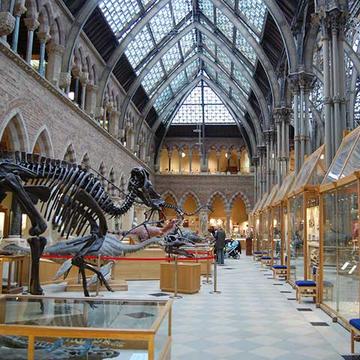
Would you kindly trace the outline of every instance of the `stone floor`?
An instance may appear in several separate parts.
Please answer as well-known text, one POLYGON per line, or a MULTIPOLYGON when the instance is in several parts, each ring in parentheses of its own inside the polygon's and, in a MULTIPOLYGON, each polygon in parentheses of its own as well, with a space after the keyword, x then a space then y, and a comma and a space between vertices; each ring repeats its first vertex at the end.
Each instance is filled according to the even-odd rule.
MULTIPOLYGON (((201 291, 194 295, 186 295, 181 299, 175 299, 173 313, 173 327, 172 360, 203 360, 262 360, 266 359, 287 360, 329 360, 344 359, 342 355, 349 354, 350 336, 345 329, 331 320, 322 310, 318 309, 310 302, 297 303, 293 289, 286 282, 273 280, 270 271, 262 269, 258 263, 254 263, 252 259, 242 256, 240 260, 226 260, 226 266, 218 268, 219 289, 222 294, 210 294, 213 285, 202 285, 201 291), (327 324, 315 327, 311 322, 327 324), (299 309, 309 309, 306 311, 299 311, 299 309)), ((129 282, 129 291, 111 294, 113 296, 131 298, 156 298, 150 294, 159 292, 159 281, 129 282)), ((168 297, 162 295, 161 300, 168 297)))

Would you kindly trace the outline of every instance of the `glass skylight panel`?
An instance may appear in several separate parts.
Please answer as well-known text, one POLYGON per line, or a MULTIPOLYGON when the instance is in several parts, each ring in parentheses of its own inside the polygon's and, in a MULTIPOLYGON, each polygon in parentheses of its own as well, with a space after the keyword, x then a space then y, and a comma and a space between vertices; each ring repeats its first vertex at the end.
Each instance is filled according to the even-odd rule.
POLYGON ((256 55, 253 49, 249 44, 242 34, 238 31, 236 33, 236 46, 239 51, 250 61, 252 65, 254 65, 256 61, 256 55))
POLYGON ((226 4, 227 3, 233 10, 235 6, 235 0, 225 0, 226 4))
POLYGON ((181 56, 178 43, 175 44, 175 45, 170 48, 162 58, 163 63, 166 71, 169 73, 174 67, 177 64, 181 61, 181 56))
POLYGON ((208 105, 211 104, 222 104, 222 102, 220 99, 209 86, 204 86, 204 104, 208 105))
POLYGON ((117 0, 108 0, 101 2, 99 6, 103 14, 116 37, 123 30, 124 26, 130 22, 140 11, 140 9, 136 0, 122 0, 121 2, 117 0))
POLYGON ((171 89, 168 86, 157 98, 154 103, 154 107, 158 114, 170 99, 172 95, 171 89))
POLYGON ((199 61, 198 59, 196 60, 191 62, 191 63, 186 69, 187 74, 189 78, 190 79, 194 78, 197 74, 199 70, 199 61))
POLYGON ((216 9, 216 25, 227 38, 232 42, 233 38, 233 25, 231 21, 218 9, 216 9))
POLYGON ((136 68, 143 58, 153 49, 154 45, 151 36, 146 26, 139 33, 134 40, 130 42, 125 53, 129 61, 133 68, 136 68))
POLYGON ((155 17, 150 20, 150 26, 153 33, 153 35, 157 44, 173 29, 173 25, 171 13, 169 5, 166 5, 159 11, 155 17))
POLYGON ((219 72, 218 74, 218 78, 217 79, 220 86, 227 92, 229 92, 229 87, 228 82, 224 76, 219 72))
POLYGON ((170 85, 174 93, 177 93, 187 82, 187 78, 185 72, 186 71, 182 71, 173 79, 170 85))
POLYGON ((177 112, 173 120, 172 119, 172 124, 197 124, 202 123, 202 110, 201 106, 195 105, 182 105, 177 112))
POLYGON ((182 52, 184 56, 188 54, 192 49, 195 45, 195 30, 193 30, 189 32, 180 39, 181 49, 182 47, 182 52))
POLYGON ((240 0, 238 4, 239 11, 246 17, 248 24, 256 28, 258 32, 262 31, 264 25, 266 13, 266 6, 263 0, 240 0))
POLYGON ((196 86, 191 92, 188 96, 186 100, 185 99, 184 104, 200 104, 202 103, 201 96, 201 86, 196 86))
POLYGON ((142 85, 145 90, 149 95, 152 91, 160 81, 165 75, 161 66, 160 62, 157 62, 154 66, 144 78, 143 82, 142 80, 142 85))
POLYGON ((218 47, 217 50, 217 57, 220 64, 230 73, 231 71, 231 61, 229 57, 218 47))
POLYGON ((203 44, 214 54, 215 54, 215 43, 205 35, 203 34, 201 35, 203 44))
POLYGON ((216 78, 216 72, 210 67, 209 66, 205 66, 205 70, 206 72, 212 80, 215 80, 216 78))
POLYGON ((207 18, 213 22, 214 20, 214 7, 211 1, 209 0, 199 0, 199 7, 202 12, 207 18))
POLYGON ((232 97, 233 99, 239 107, 243 110, 243 104, 239 95, 238 93, 237 95, 237 93, 233 91, 232 93, 232 97))
POLYGON ((146 8, 146 6, 153 0, 142 0, 142 3, 145 8, 146 8))
POLYGON ((241 72, 238 68, 234 67, 233 71, 233 75, 235 79, 246 91, 247 92, 249 92, 250 88, 250 85, 247 79, 244 77, 243 72, 241 72))
POLYGON ((211 124, 231 124, 236 123, 228 110, 225 105, 221 104, 222 105, 209 105, 205 106, 205 122, 211 124))
POLYGON ((189 0, 172 0, 172 4, 173 12, 175 20, 175 23, 178 24, 192 9, 191 1, 189 0))

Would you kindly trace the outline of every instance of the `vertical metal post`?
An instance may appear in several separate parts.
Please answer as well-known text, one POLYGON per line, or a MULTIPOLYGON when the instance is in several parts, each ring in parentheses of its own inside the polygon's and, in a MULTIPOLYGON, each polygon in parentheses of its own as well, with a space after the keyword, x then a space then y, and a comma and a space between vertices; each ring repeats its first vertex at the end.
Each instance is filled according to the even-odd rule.
POLYGON ((219 294, 222 292, 217 290, 217 264, 216 257, 214 257, 214 263, 213 261, 214 267, 214 284, 213 282, 214 286, 213 291, 210 291, 210 294, 219 294))
POLYGON ((179 299, 183 297, 179 295, 178 294, 178 255, 174 255, 174 295, 170 296, 170 298, 177 299, 179 299))

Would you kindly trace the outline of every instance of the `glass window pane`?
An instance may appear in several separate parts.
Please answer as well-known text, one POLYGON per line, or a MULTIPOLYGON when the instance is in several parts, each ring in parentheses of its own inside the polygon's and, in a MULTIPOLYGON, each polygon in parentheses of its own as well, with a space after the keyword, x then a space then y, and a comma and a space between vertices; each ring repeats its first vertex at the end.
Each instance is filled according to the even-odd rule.
POLYGON ((144 78, 143 82, 142 80, 142 85, 145 91, 150 95, 152 91, 165 75, 164 73, 160 62, 157 62, 154 66, 144 78))
POLYGON ((198 74, 199 70, 199 61, 198 59, 196 60, 191 62, 191 64, 187 67, 186 72, 189 78, 189 80, 192 80, 198 74))
POLYGON ((190 12, 192 8, 191 1, 189 0, 172 0, 172 6, 176 25, 177 24, 190 12))
POLYGON ((171 91, 169 87, 167 87, 157 98, 154 103, 154 107, 157 112, 161 112, 159 111, 164 107, 171 97, 172 95, 171 91))
POLYGON ((152 31, 154 37, 157 44, 173 29, 173 25, 171 13, 169 5, 167 5, 162 8, 154 18, 150 20, 150 27, 152 31))
POLYGON ((133 68, 136 68, 143 58, 150 53, 154 46, 150 33, 147 28, 148 27, 144 27, 140 32, 135 39, 131 41, 125 53, 129 61, 133 68))
POLYGON ((187 82, 187 78, 185 72, 186 71, 183 71, 179 73, 171 83, 170 85, 173 91, 173 93, 177 93, 187 82))
POLYGON ((182 52, 184 56, 186 55, 192 50, 195 45, 195 30, 193 30, 191 31, 181 38, 180 42, 182 50, 182 52))
POLYGON ((208 0, 199 0, 199 7, 203 14, 209 19, 213 22, 214 20, 214 8, 212 2, 208 0))
POLYGON ((201 37, 202 38, 202 42, 207 48, 208 49, 209 49, 212 54, 215 54, 215 43, 206 36, 207 35, 202 34, 201 37))
POLYGON ((229 73, 231 73, 231 61, 229 57, 218 47, 217 48, 217 58, 219 62, 228 72, 229 73))
POLYGON ((165 68, 166 72, 168 72, 169 73, 175 66, 177 64, 181 61, 181 56, 178 43, 173 46, 167 52, 162 58, 163 64, 165 68))
POLYGON ((231 21, 218 9, 216 9, 216 25, 227 38, 232 42, 233 36, 233 25, 231 21))
POLYGON ((107 0, 100 3, 99 7, 101 10, 109 25, 116 36, 121 32, 126 24, 127 24, 139 14, 140 9, 136 0, 122 0, 121 2, 114 0, 107 0))
POLYGON ((263 0, 242 0, 238 2, 238 8, 239 12, 243 14, 247 21, 246 22, 251 26, 255 27, 258 32, 262 31, 265 22, 266 12, 266 6, 263 0))
MULTIPOLYGON (((341 175, 341 177, 345 177, 352 174, 355 170, 356 171, 360 170, 360 141, 358 137, 355 147, 353 147, 351 154, 349 158, 341 175)), ((360 132, 359 130, 358 133, 360 132)))
POLYGON ((249 60, 252 65, 255 65, 256 59, 256 55, 253 49, 249 44, 242 34, 238 31, 236 33, 236 48, 249 60))

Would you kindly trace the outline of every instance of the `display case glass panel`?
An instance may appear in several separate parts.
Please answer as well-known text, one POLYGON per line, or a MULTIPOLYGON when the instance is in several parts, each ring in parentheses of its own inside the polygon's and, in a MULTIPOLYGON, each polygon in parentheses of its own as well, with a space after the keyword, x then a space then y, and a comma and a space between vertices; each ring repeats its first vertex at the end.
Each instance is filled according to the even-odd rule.
POLYGON ((359 170, 359 163, 360 141, 359 137, 360 135, 360 127, 358 127, 349 134, 344 138, 326 175, 324 179, 322 184, 330 183, 348 175, 350 175, 354 171, 359 170))
POLYGON ((275 259, 279 259, 280 262, 283 263, 283 259, 281 259, 282 252, 281 249, 281 239, 282 235, 281 230, 281 206, 277 206, 273 208, 273 213, 272 219, 273 217, 272 232, 272 239, 273 243, 272 247, 273 251, 273 258, 275 259))
POLYGON ((320 219, 319 206, 319 199, 318 195, 314 196, 311 194, 307 196, 306 219, 306 233, 307 239, 306 243, 307 249, 306 253, 307 255, 307 270, 308 278, 311 278, 314 274, 314 269, 318 269, 319 263, 319 255, 320 234, 319 223, 320 219))
POLYGON ((337 312, 343 318, 347 320, 360 317, 360 295, 359 248, 358 244, 359 238, 359 219, 358 196, 358 183, 354 182, 337 189, 323 194, 323 226, 324 230, 323 235, 323 303, 327 305, 337 312))
POLYGON ((290 234, 288 254, 290 263, 290 280, 295 281, 304 279, 304 211, 304 207, 303 194, 290 198, 289 206, 290 234))
POLYGON ((292 173, 285 177, 282 184, 276 194, 273 201, 272 202, 273 205, 277 205, 280 202, 285 199, 289 191, 294 180, 294 174, 292 173))
POLYGON ((127 360, 131 358, 148 359, 168 359, 168 354, 170 350, 170 323, 171 301, 143 301, 137 300, 68 298, 15 296, 1 296, 0 301, 0 330, 2 334, 7 336, 7 346, 0 342, 0 358, 6 358, 10 348, 23 348, 16 359, 41 359, 65 359, 68 354, 83 354, 83 358, 112 359, 127 360), (34 345, 27 348, 28 340, 34 345))

